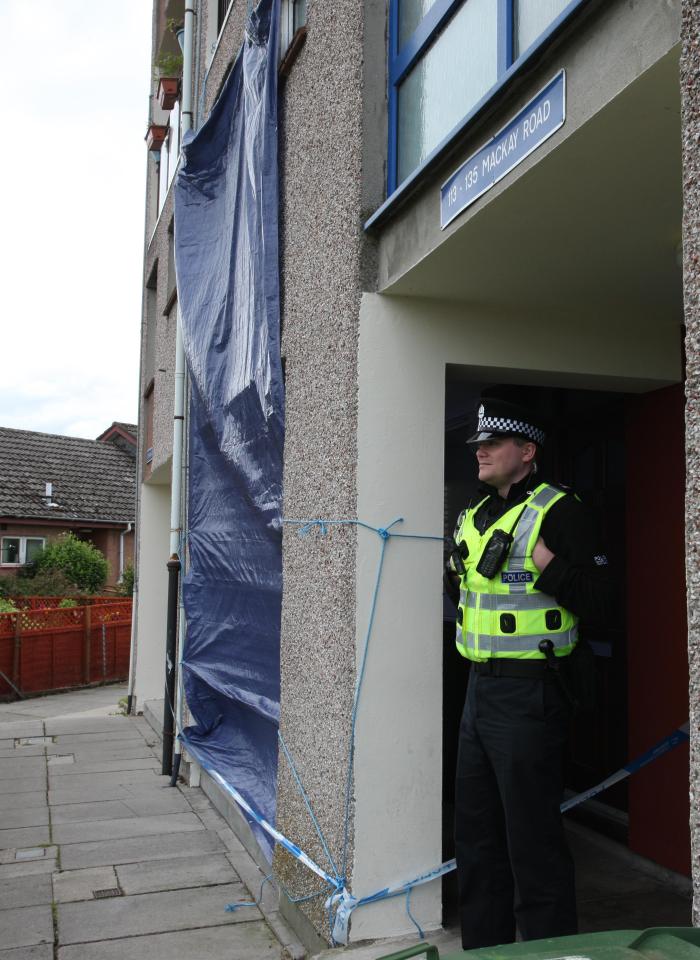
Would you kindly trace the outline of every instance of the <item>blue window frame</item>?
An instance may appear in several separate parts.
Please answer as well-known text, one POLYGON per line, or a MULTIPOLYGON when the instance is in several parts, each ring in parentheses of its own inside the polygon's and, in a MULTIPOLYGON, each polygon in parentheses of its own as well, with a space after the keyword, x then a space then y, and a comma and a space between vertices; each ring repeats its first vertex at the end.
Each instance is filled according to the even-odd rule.
POLYGON ((388 104, 389 136, 387 190, 390 197, 399 186, 411 180, 484 106, 585 0, 389 0, 389 79, 388 104))

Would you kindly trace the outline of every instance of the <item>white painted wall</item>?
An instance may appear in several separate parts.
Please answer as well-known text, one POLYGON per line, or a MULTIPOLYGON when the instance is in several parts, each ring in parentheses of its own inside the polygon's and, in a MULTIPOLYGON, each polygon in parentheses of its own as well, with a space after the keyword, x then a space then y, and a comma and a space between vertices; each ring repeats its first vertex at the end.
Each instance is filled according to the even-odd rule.
POLYGON ((144 701, 163 698, 165 678, 165 642, 167 591, 168 579, 166 565, 169 554, 170 508, 170 485, 149 484, 141 485, 139 533, 138 603, 136 628, 134 696, 136 710, 142 710, 144 701))
MULTIPOLYGON (((641 327, 635 316, 587 318, 566 313, 529 318, 490 315, 456 304, 364 294, 360 314, 358 464, 358 518, 382 527, 398 515, 405 518, 398 531, 443 535, 444 388, 446 363, 473 367, 475 380, 534 383, 596 389, 648 390, 680 380, 679 327, 661 316, 641 327)), ((427 541, 389 540, 358 718, 355 765, 355 836, 352 892, 359 897, 434 867, 441 862, 442 595, 441 544, 427 541)), ((359 908, 352 918, 351 940, 414 932, 402 898, 359 908)), ((357 651, 360 661, 381 542, 374 532, 359 530, 357 576, 357 651)), ((413 891, 411 910, 426 930, 441 923, 440 880, 413 891)))

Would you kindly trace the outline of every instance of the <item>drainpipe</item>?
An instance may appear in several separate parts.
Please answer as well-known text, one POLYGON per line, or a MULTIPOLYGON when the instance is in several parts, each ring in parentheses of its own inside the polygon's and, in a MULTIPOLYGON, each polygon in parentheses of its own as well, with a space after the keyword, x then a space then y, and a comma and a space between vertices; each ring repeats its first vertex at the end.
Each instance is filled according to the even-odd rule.
MULTIPOLYGON (((182 529, 181 525, 183 488, 182 479, 183 443, 185 408, 185 361, 180 308, 178 303, 176 314, 176 347, 174 385, 173 446, 171 480, 170 553, 167 564, 168 574, 168 596, 166 632, 165 687, 163 734, 162 775, 173 775, 173 747, 175 736, 175 719, 180 709, 176 702, 178 611, 181 563, 180 551, 182 529)), ((192 126, 192 92, 195 9, 189 5, 185 8, 181 124, 181 139, 192 126)), ((171 782, 178 780, 176 770, 171 782)))
POLYGON ((120 533, 119 562, 119 576, 118 580, 120 583, 123 579, 124 567, 124 542, 125 536, 131 532, 133 528, 132 522, 128 522, 126 529, 120 533))

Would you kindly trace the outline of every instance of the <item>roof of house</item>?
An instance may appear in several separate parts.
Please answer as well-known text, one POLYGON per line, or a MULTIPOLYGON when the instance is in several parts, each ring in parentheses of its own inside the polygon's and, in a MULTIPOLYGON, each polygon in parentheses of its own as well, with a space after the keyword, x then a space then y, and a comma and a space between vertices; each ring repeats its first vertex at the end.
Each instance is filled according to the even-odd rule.
POLYGON ((22 518, 44 518, 54 520, 133 521, 135 517, 136 482, 134 456, 113 443, 0 427, 0 516, 22 518), (46 496, 46 483, 52 483, 51 499, 46 496))
POLYGON ((137 441, 138 428, 136 424, 132 424, 115 421, 95 439, 100 440, 104 440, 112 434, 116 432, 125 434, 132 438, 135 444, 137 441))
POLYGON ((130 454, 133 459, 136 459, 138 436, 138 429, 137 425, 129 424, 115 421, 104 431, 95 440, 113 444, 130 454))

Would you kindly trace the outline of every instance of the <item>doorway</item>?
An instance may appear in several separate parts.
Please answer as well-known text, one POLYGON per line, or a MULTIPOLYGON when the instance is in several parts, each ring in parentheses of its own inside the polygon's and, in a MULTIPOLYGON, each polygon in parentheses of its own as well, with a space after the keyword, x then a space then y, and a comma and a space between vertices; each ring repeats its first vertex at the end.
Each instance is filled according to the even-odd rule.
MULTIPOLYGON (((684 555, 684 428, 682 384, 640 395, 556 387, 518 387, 521 401, 550 419, 551 429, 540 464, 542 478, 571 487, 590 509, 603 534, 620 601, 615 622, 600 626, 581 625, 595 656, 595 708, 578 713, 573 722, 566 771, 567 790, 569 797, 597 784, 685 722, 688 710, 688 672, 686 646, 684 555), (661 440, 663 456, 651 455, 661 440)), ((686 744, 572 811, 569 818, 680 875, 690 874, 688 752, 686 744)), ((451 538, 458 514, 478 487, 475 458, 464 444, 474 431, 479 395, 496 384, 469 379, 467 369, 448 366, 446 380, 444 536, 451 538)), ((453 797, 459 720, 466 689, 468 665, 454 648, 455 610, 446 596, 443 601, 443 853, 446 860, 453 856, 453 797)), ((446 877, 442 894, 446 924, 456 913, 456 876, 446 877)))

